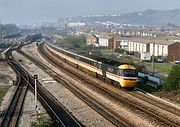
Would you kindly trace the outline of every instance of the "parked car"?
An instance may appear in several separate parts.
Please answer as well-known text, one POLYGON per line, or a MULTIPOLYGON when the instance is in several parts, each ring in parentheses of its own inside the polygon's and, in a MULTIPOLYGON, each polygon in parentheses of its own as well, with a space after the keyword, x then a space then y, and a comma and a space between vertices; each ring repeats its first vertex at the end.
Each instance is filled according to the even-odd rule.
POLYGON ((175 64, 180 64, 180 60, 176 60, 178 61, 175 61, 175 64))

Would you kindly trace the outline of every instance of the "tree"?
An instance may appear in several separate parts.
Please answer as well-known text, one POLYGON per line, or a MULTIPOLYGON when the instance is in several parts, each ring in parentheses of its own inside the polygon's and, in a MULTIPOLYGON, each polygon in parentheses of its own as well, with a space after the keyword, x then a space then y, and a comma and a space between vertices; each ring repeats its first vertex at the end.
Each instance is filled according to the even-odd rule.
POLYGON ((4 24, 4 25, 0 23, 0 32, 11 33, 17 33, 19 29, 18 28, 15 24, 4 24))
POLYGON ((165 82, 165 87, 164 85, 165 89, 165 90, 170 91, 180 90, 180 65, 175 65, 175 67, 174 65, 169 73, 167 78, 165 82))
POLYGON ((85 36, 81 35, 82 36, 70 36, 70 35, 64 38, 64 39, 60 41, 60 45, 62 46, 73 47, 79 49, 80 46, 85 45, 86 41, 86 40, 85 36))

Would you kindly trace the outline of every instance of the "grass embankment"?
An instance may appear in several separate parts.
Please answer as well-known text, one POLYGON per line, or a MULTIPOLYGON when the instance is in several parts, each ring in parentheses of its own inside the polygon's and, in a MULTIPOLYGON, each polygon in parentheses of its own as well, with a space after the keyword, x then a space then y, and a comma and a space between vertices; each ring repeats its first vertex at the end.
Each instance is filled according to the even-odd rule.
POLYGON ((10 86, 0 86, 0 105, 2 103, 3 99, 3 98, 7 92, 10 86))
POLYGON ((32 127, 54 127, 54 123, 51 118, 48 118, 44 116, 40 118, 38 118, 38 122, 32 123, 32 127))
MULTIPOLYGON (((154 63, 154 68, 156 72, 161 71, 159 72, 169 73, 170 69, 171 71, 172 65, 168 63, 154 63)), ((146 67, 152 69, 152 63, 144 62, 144 65, 148 66, 146 67)))

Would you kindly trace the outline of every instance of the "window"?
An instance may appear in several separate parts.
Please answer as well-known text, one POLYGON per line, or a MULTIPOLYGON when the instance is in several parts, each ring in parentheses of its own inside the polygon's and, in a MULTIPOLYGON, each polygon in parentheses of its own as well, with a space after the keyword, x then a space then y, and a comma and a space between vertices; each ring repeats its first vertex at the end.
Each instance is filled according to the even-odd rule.
POLYGON ((101 69, 101 64, 100 65, 99 63, 98 68, 101 69))
POLYGON ((117 75, 122 76, 123 74, 123 70, 119 69, 118 71, 117 69, 117 75))
POLYGON ((108 72, 112 72, 113 74, 114 69, 112 68, 108 68, 107 70, 108 72))
POLYGON ((133 69, 126 69, 124 70, 123 71, 123 75, 129 77, 137 77, 137 71, 133 69))

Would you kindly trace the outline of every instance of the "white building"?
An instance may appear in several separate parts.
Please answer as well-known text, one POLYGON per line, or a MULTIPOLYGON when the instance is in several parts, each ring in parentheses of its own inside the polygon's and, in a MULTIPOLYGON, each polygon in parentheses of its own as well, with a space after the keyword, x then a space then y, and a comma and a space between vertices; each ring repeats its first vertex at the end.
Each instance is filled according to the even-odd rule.
POLYGON ((104 34, 99 35, 99 46, 101 46, 108 47, 110 43, 113 43, 110 41, 114 41, 113 36, 112 36, 107 33, 102 33, 104 34))
POLYGON ((130 40, 128 46, 128 51, 133 52, 140 52, 138 53, 144 52, 148 52, 147 49, 147 43, 139 40, 133 40, 135 41, 131 40, 133 41, 130 40))
POLYGON ((68 23, 68 27, 81 27, 86 25, 86 23, 78 22, 74 23, 68 23))
POLYGON ((129 40, 128 51, 133 52, 137 52, 141 53, 146 52, 148 53, 149 52, 152 57, 152 55, 156 56, 160 56, 167 57, 168 55, 168 45, 172 44, 173 42, 174 44, 174 41, 162 40, 153 40, 153 41, 146 39, 133 39, 135 40, 131 39, 133 40, 129 40))
POLYGON ((120 46, 118 46, 122 49, 123 49, 127 50, 128 48, 129 41, 127 40, 120 40, 120 46))

